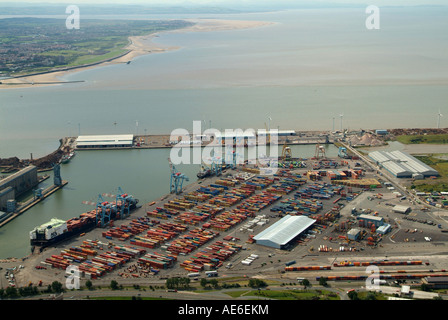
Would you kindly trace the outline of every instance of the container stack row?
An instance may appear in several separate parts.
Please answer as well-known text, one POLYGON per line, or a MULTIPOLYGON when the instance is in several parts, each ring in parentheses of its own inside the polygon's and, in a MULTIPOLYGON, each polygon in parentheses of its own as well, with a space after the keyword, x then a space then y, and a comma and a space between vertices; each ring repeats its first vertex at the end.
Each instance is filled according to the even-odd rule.
POLYGON ((342 186, 338 186, 327 184, 320 184, 316 183, 306 186, 308 187, 303 188, 295 193, 294 196, 296 198, 311 199, 309 198, 328 200, 332 198, 335 194, 339 194, 343 188, 342 186))
POLYGON ((71 263, 71 261, 64 257, 60 255, 51 255, 51 257, 46 258, 44 262, 45 264, 49 264, 50 265, 54 268, 62 269, 65 270, 71 263))
POLYGON ((151 271, 155 273, 159 272, 155 269, 161 270, 162 269, 166 269, 173 266, 177 260, 177 256, 169 254, 166 254, 155 252, 151 253, 148 253, 138 259, 138 264, 148 266, 152 268, 151 271))
POLYGON ((297 215, 305 215, 314 214, 320 211, 323 207, 323 203, 315 199, 287 199, 281 201, 271 208, 270 211, 286 215, 286 214, 297 215))
POLYGON ((185 199, 173 199, 175 200, 171 200, 164 204, 164 208, 177 210, 181 210, 181 211, 185 210, 190 209, 195 206, 195 202, 185 199))
POLYGON ((181 265, 181 267, 185 268, 187 271, 196 272, 203 270, 212 270, 217 269, 222 266, 223 262, 229 259, 233 255, 241 250, 242 246, 234 243, 222 241, 216 241, 216 242, 197 253, 193 255, 190 259, 184 261, 181 265))
POLYGON ((206 243, 219 235, 219 233, 214 231, 208 230, 201 228, 197 228, 188 232, 190 233, 184 235, 167 245, 167 251, 171 253, 176 255, 181 254, 185 255, 195 250, 206 243))
POLYGON ((174 221, 178 223, 192 225, 197 225, 200 223, 205 221, 210 218, 211 214, 202 212, 197 212, 189 211, 180 214, 174 218, 174 221))
POLYGON ((178 223, 166 222, 150 228, 147 231, 145 236, 137 236, 129 242, 133 245, 149 248, 154 248, 174 238, 181 233, 187 230, 187 227, 178 223))
POLYGON ((207 204, 205 203, 195 206, 192 210, 192 211, 197 212, 207 213, 213 216, 225 210, 225 208, 221 206, 211 204, 207 204))
POLYGON ((222 231, 226 231, 238 224, 247 219, 248 216, 244 213, 240 211, 236 210, 234 211, 227 211, 218 215, 211 219, 209 223, 203 225, 204 228, 211 228, 215 230, 222 231))
POLYGON ((274 179, 272 178, 264 177, 260 176, 256 176, 249 180, 245 181, 241 183, 241 186, 245 188, 251 188, 255 190, 261 190, 266 188, 270 185, 274 183, 274 179))
POLYGON ((253 212, 257 212, 263 209, 269 205, 282 198, 282 195, 275 195, 264 191, 263 193, 256 195, 253 196, 248 199, 243 203, 238 205, 237 208, 239 209, 243 209, 248 210, 253 212))
POLYGON ((82 262, 79 266, 79 270, 83 272, 87 276, 93 279, 100 277, 104 275, 108 272, 110 272, 130 261, 133 255, 122 252, 108 251, 104 253, 96 256, 89 260, 82 262))
POLYGON ((171 218, 177 215, 181 212, 178 210, 158 207, 152 211, 147 211, 147 216, 150 217, 162 219, 166 220, 171 218))

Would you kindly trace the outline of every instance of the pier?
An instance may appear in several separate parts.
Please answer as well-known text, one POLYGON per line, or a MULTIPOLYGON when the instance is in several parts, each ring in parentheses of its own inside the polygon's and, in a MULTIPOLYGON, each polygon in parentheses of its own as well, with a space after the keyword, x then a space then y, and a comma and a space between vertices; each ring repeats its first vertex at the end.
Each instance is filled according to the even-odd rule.
POLYGON ((10 213, 8 217, 7 217, 1 222, 0 223, 0 228, 20 215, 37 204, 68 184, 68 181, 63 180, 61 184, 59 185, 53 185, 42 191, 42 196, 38 197, 34 197, 21 205, 16 212, 10 213))

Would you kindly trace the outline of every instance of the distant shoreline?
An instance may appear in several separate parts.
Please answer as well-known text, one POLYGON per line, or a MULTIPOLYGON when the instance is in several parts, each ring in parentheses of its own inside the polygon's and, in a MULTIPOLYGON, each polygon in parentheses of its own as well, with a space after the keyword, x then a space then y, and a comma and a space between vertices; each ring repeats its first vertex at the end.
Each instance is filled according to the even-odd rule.
MULTIPOLYGON (((115 57, 89 64, 71 67, 67 67, 63 69, 23 75, 1 80, 0 89, 17 88, 24 88, 66 84, 70 83, 83 82, 83 80, 73 81, 65 81, 60 78, 76 72, 87 70, 96 67, 120 63, 127 63, 140 56, 153 53, 158 53, 180 49, 176 46, 162 46, 154 43, 153 40, 162 32, 157 32, 148 35, 138 36, 130 36, 128 45, 124 49, 128 51, 115 57)), ((265 26, 273 24, 272 22, 254 21, 226 20, 212 19, 185 19, 183 20, 195 23, 193 26, 175 30, 163 31, 163 33, 203 32, 217 31, 226 31, 253 28, 265 26)))

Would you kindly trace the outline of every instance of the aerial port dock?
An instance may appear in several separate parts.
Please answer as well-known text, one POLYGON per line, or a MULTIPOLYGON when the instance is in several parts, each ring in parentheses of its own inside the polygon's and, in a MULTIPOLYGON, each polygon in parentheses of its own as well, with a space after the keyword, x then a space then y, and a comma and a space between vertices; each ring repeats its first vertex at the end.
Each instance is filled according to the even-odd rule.
MULTIPOLYGON (((226 166, 218 173, 171 190, 166 196, 141 205, 126 216, 107 220, 101 225, 38 251, 24 259, 21 263, 28 271, 19 270, 14 277, 23 283, 49 283, 56 278, 64 281, 67 267, 75 264, 81 271, 82 279, 91 279, 95 285, 109 284, 112 279, 123 285, 161 285, 169 277, 188 277, 194 282, 204 277, 216 277, 221 281, 234 277, 258 276, 279 283, 304 278, 316 283, 323 277, 348 286, 365 282, 365 262, 377 261, 381 271, 383 284, 403 279, 419 283, 425 279, 448 273, 438 245, 448 242, 447 234, 440 232, 448 227, 448 223, 433 210, 428 210, 404 192, 388 189, 391 182, 386 174, 359 156, 328 158, 316 148, 316 157, 298 160, 282 159, 277 173, 271 176, 260 175, 259 167, 246 165, 226 166), (293 221, 297 228, 289 229, 282 222, 290 217, 304 217, 293 221), (407 215, 393 209, 398 206, 410 207, 407 215), (267 229, 275 236, 264 236, 267 229), (416 219, 405 219, 410 215, 416 219)), ((172 167, 172 174, 181 177, 179 173, 172 167)), ((350 153, 350 145, 345 145, 350 153)))

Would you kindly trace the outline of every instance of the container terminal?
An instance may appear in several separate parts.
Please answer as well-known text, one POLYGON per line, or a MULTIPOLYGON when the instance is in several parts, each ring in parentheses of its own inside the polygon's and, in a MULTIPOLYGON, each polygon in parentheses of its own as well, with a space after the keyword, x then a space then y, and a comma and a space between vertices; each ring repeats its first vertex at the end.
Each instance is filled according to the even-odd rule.
MULTIPOLYGON (((320 153, 317 144, 315 157, 308 159, 290 157, 280 160, 278 172, 272 176, 260 175, 260 168, 248 165, 224 166, 221 171, 183 187, 171 182, 170 193, 160 199, 133 208, 128 215, 117 216, 103 215, 93 228, 81 230, 70 237, 60 238, 22 260, 14 275, 15 284, 39 283, 45 286, 57 279, 64 283, 68 266, 78 266, 83 280, 91 279, 95 285, 109 284, 112 279, 123 285, 142 285, 161 284, 171 276, 189 277, 194 281, 204 277, 216 276, 220 281, 234 277, 254 277, 281 282, 289 282, 304 278, 317 283, 321 277, 351 287, 364 285, 366 276, 365 269, 368 264, 377 265, 381 271, 381 282, 387 283, 403 279, 417 283, 448 275, 443 248, 447 241, 447 222, 432 209, 421 204, 417 205, 410 196, 399 189, 392 189, 386 172, 347 145, 339 157, 331 159, 320 153)), ((30 245, 37 245, 36 234, 50 226, 56 231, 74 221, 52 221, 47 225, 38 227, 30 232, 30 245)), ((99 200, 97 207, 102 212, 109 204, 99 200)), ((178 172, 172 171, 173 176, 182 177, 178 172)))
POLYGON ((35 245, 42 249, 18 261, 4 261, 1 266, 10 267, 20 264, 22 268, 15 269, 12 284, 19 286, 31 283, 46 286, 56 279, 64 283, 69 266, 78 266, 83 281, 90 279, 96 285, 108 285, 112 279, 123 285, 163 285, 166 279, 172 277, 189 277, 193 282, 205 277, 216 277, 220 281, 237 277, 255 277, 282 283, 307 279, 317 284, 322 276, 343 288, 363 287, 366 279, 366 266, 374 265, 379 267, 382 287, 404 279, 415 286, 423 282, 439 284, 448 274, 447 262, 443 249, 447 242, 447 223, 442 212, 417 200, 413 194, 399 185, 393 174, 347 144, 341 142, 339 157, 329 159, 318 143, 314 158, 307 159, 295 157, 284 148, 277 173, 271 176, 260 174, 260 167, 249 165, 225 165, 210 175, 183 187, 181 182, 186 178, 172 167, 169 194, 155 201, 135 206, 125 214, 112 216, 106 209, 118 204, 98 201, 94 226, 48 243, 36 243, 37 235, 40 231, 45 239, 47 229, 63 229, 77 221, 51 221, 30 231, 30 246, 35 245))

